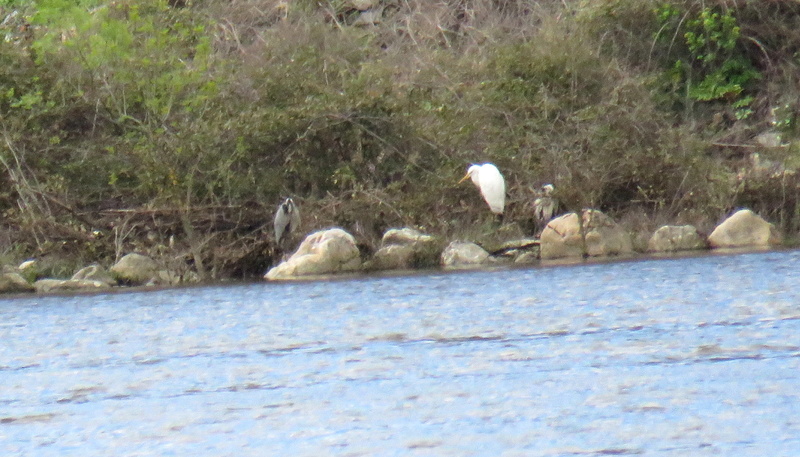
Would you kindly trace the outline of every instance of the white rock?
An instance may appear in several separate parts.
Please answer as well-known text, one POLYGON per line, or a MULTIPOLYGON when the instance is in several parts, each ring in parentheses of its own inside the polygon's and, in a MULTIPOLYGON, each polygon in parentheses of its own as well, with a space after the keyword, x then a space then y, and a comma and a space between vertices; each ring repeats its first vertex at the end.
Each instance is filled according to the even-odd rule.
POLYGON ((37 261, 34 259, 28 259, 30 260, 23 261, 18 267, 19 271, 23 271, 37 268, 37 261))
POLYGON ((736 212, 716 227, 709 236, 708 241, 712 248, 766 247, 782 243, 782 237, 775 227, 747 208, 736 212))
POLYGON ((265 276, 266 279, 290 279, 306 276, 325 275, 351 271, 358 269, 361 265, 360 254, 353 236, 340 228, 334 228, 313 233, 306 237, 297 250, 289 259, 269 270, 265 276))

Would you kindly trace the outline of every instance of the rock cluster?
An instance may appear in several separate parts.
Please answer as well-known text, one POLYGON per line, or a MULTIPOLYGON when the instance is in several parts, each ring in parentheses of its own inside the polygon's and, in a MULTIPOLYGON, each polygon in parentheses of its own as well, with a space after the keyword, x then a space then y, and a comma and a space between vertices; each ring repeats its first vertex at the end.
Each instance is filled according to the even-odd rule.
POLYGON ((70 279, 50 278, 44 278, 36 279, 38 266, 36 260, 27 260, 15 269, 7 267, 0 276, 0 293, 11 293, 34 292, 46 293, 51 292, 86 292, 106 290, 117 286, 175 285, 183 280, 176 274, 164 268, 150 257, 135 253, 131 253, 124 256, 108 270, 97 264, 90 265, 79 270, 70 279))
MULTIPOLYGON (((265 274, 267 280, 311 278, 349 272, 373 270, 399 270, 439 266, 449 269, 465 268, 505 263, 532 263, 540 259, 577 258, 589 256, 625 256, 633 253, 632 236, 612 219, 598 210, 585 210, 580 214, 570 213, 551 220, 544 229, 540 239, 514 239, 491 248, 467 241, 454 241, 445 246, 437 238, 412 228, 394 228, 385 232, 379 250, 369 259, 363 261, 354 236, 338 227, 309 234, 293 254, 265 274)), ((98 291, 120 286, 173 285, 191 280, 165 268, 155 259, 136 253, 129 253, 107 270, 97 263, 83 268, 68 279, 38 278, 38 263, 34 260, 27 260, 15 268, 5 267, 0 274, 0 293, 56 292, 61 291, 98 291)), ((719 224, 707 238, 690 225, 661 227, 650 236, 646 249, 653 253, 728 248, 764 249, 780 244, 783 239, 774 226, 749 210, 744 209, 736 212, 719 224)))
POLYGON ((633 253, 633 249, 631 237, 626 231, 608 216, 598 210, 583 210, 581 218, 575 213, 568 213, 550 221, 542 232, 541 239, 541 251, 540 255, 542 259, 552 259, 568 257, 623 255, 633 253))

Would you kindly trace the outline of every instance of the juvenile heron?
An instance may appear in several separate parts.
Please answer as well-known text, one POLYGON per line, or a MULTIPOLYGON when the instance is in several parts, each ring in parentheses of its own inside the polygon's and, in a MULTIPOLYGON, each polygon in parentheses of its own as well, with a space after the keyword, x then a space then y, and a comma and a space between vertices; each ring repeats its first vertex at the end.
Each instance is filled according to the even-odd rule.
POLYGON ((300 213, 292 198, 286 198, 278 207, 274 220, 274 228, 276 244, 280 245, 284 238, 297 229, 300 224, 300 213))
POLYGON ((480 165, 471 165, 468 169, 467 173, 458 183, 464 182, 466 179, 471 178, 472 182, 478 187, 484 199, 492 212, 502 218, 505 202, 505 182, 503 177, 495 165, 488 163, 480 165))
POLYGON ((552 195, 555 187, 551 184, 546 184, 541 187, 537 198, 533 201, 534 219, 537 235, 541 233, 555 214, 559 203, 552 195))

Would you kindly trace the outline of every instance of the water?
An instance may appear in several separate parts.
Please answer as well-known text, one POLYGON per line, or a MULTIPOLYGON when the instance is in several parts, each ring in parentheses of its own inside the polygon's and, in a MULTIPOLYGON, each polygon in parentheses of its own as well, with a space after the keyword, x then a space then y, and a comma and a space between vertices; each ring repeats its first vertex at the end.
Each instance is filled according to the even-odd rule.
POLYGON ((0 300, 0 455, 61 456, 588 456, 619 455, 678 456, 797 456, 800 446, 800 251, 529 269, 301 283, 273 283, 68 297, 40 297, 0 300))

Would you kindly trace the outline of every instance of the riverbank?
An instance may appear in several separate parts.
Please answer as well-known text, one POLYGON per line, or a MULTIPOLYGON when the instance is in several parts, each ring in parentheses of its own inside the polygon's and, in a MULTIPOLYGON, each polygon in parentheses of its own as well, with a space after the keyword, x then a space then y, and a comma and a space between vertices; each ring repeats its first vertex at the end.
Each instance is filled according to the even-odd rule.
MULTIPOLYGON (((290 284, 313 284, 319 282, 355 282, 379 279, 418 277, 434 275, 469 275, 482 272, 487 273, 512 270, 576 268, 629 263, 644 263, 666 261, 678 261, 688 259, 700 259, 708 257, 723 257, 749 255, 755 255, 796 251, 800 246, 795 245, 771 248, 740 248, 654 253, 636 253, 624 256, 555 259, 523 264, 511 263, 498 263, 453 269, 436 266, 413 269, 383 270, 372 270, 293 279, 290 284)), ((146 293, 175 290, 190 290, 200 288, 238 287, 252 285, 265 284, 264 278, 250 278, 248 279, 234 279, 212 280, 201 282, 186 282, 175 284, 154 284, 135 286, 114 286, 106 288, 89 287, 81 289, 63 290, 55 289, 44 292, 2 292, 2 299, 21 299, 37 297, 56 297, 91 296, 111 294, 146 293)), ((272 281, 276 285, 284 283, 280 281, 272 281)))
POLYGON ((5 190, 0 193, 0 258, 11 266, 34 257, 48 277, 66 277, 94 261, 108 267, 129 252, 155 257, 182 276, 194 273, 203 281, 259 277, 282 256, 272 240, 271 222, 276 205, 291 195, 304 214, 302 233, 338 226, 355 235, 364 258, 379 250, 382 234, 391 227, 417 227, 441 240, 485 241, 493 236, 484 205, 471 186, 456 184, 470 163, 494 162, 506 178, 507 193, 505 241, 534 235, 532 203, 541 184, 554 183, 566 212, 597 207, 632 233, 651 233, 663 224, 691 225, 705 235, 736 208, 749 207, 790 237, 796 237, 800 224, 798 164, 798 90, 795 51, 800 45, 798 2, 665 1, 511 2, 476 4, 418 1, 282 2, 215 4, 150 0, 136 4, 90 1, 77 7, 21 0, 0 7, 3 39, 0 43, 0 179, 5 190))
MULTIPOLYGON (((283 256, 281 261, 265 272, 264 279, 302 281, 361 278, 380 273, 407 275, 411 271, 429 272, 434 271, 482 270, 515 266, 560 266, 612 261, 643 260, 708 253, 727 254, 776 250, 789 246, 773 226, 748 210, 740 210, 718 225, 708 237, 701 238, 692 226, 664 226, 652 234, 646 250, 634 248, 633 236, 597 210, 584 212, 584 225, 577 225, 575 214, 565 214, 550 221, 539 239, 510 240, 490 247, 466 241, 452 241, 444 247, 440 239, 409 228, 391 229, 385 233, 379 251, 366 254, 359 250, 355 237, 340 228, 319 231, 308 235, 294 253, 283 256)), ((121 288, 142 287, 157 288, 216 283, 200 277, 191 269, 172 270, 164 259, 130 252, 108 268, 96 262, 79 270, 72 277, 61 278, 45 275, 38 260, 30 259, 15 267, 5 267, 0 279, 0 292, 7 294, 36 292, 40 294, 98 292, 121 288)))

